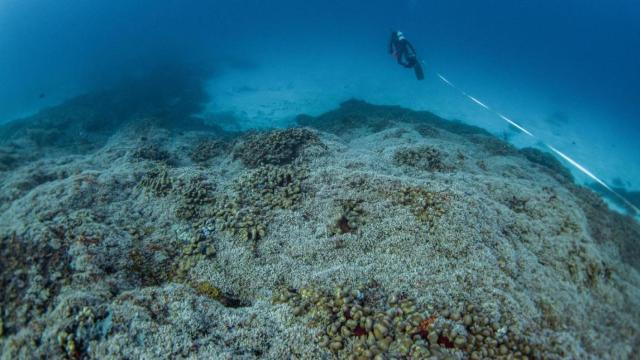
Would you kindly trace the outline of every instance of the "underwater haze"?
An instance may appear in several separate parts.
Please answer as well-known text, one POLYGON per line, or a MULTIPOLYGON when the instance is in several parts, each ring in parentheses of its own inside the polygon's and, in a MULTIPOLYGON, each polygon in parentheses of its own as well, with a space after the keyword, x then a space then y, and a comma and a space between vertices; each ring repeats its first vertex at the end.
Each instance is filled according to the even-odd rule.
POLYGON ((568 154, 606 182, 631 190, 640 188, 640 172, 633 156, 640 151, 636 140, 640 134, 640 93, 636 87, 640 79, 640 6, 632 0, 617 0, 606 4, 592 1, 536 2, 491 1, 482 3, 466 1, 372 1, 368 2, 330 1, 323 2, 195 1, 186 5, 178 1, 65 1, 59 2, 5 0, 0 6, 0 45, 3 54, 0 58, 0 120, 5 122, 88 91, 109 87, 118 81, 172 62, 208 67, 208 74, 220 77, 210 85, 210 112, 233 113, 243 118, 243 128, 277 125, 301 112, 320 113, 351 97, 387 104, 396 104, 428 110, 489 128, 496 133, 506 132, 505 122, 446 88, 435 75, 438 71, 463 89, 538 134, 540 139, 568 154), (390 29, 402 30, 417 49, 419 57, 426 62, 427 81, 418 83, 385 53, 390 29))
POLYGON ((636 359, 640 354, 640 3, 632 0, 449 1, 135 0, 0 0, 0 359, 60 358, 88 359, 636 359))

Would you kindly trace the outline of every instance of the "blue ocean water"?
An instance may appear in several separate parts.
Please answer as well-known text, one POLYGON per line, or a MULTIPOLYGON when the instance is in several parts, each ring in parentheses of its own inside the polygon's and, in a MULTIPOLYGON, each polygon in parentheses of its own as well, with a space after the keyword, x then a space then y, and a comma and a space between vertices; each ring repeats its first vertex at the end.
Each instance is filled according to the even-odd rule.
MULTIPOLYGON (((640 169, 636 157, 640 152, 640 92, 637 85, 640 80, 640 5, 632 0, 598 1, 426 1, 267 1, 248 0, 226 1, 78 1, 5 0, 0 5, 0 123, 25 115, 80 94, 108 86, 165 64, 180 63, 207 68, 210 100, 206 108, 213 113, 233 113, 243 119, 242 128, 285 125, 296 112, 321 113, 352 97, 383 104, 396 104, 435 112, 446 117, 460 119, 509 137, 516 145, 550 144, 611 186, 630 191, 640 189, 640 169), (425 63, 426 81, 418 82, 385 52, 391 28, 403 31, 425 63), (436 76, 439 72, 461 89, 537 134, 535 140, 510 131, 507 123, 449 87, 436 76)), ((595 180, 574 168, 579 180, 589 184, 595 180)))

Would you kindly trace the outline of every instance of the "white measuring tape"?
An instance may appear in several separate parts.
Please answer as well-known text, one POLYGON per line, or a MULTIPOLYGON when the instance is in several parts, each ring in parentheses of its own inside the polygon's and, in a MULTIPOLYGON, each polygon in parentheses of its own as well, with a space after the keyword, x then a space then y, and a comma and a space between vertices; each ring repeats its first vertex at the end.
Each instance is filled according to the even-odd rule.
MULTIPOLYGON (((640 210, 636 206, 631 203, 624 197, 615 191, 599 178, 583 166, 567 155, 563 153, 554 147, 542 141, 541 141, 545 146, 583 173, 598 183, 636 212, 636 214, 640 214, 640 210)), ((533 134, 522 126, 499 112, 493 109, 476 98, 468 94, 464 91, 456 86, 442 75, 441 73, 436 73, 439 78, 446 84, 456 90, 476 104, 491 112, 529 136, 536 138, 533 134)))

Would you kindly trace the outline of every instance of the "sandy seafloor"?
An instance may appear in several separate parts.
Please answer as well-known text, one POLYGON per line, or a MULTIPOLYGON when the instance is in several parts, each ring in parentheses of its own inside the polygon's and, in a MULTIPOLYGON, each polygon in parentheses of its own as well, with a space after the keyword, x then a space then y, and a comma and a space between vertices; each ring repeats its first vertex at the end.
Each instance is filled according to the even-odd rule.
POLYGON ((89 100, 61 105, 2 130, 0 208, 0 282, 0 352, 2 359, 39 358, 102 359, 399 358, 470 359, 485 358, 637 358, 640 350, 640 250, 640 225, 630 218, 612 211, 590 190, 574 184, 571 175, 557 160, 535 150, 518 150, 481 129, 441 119, 430 113, 352 101, 318 117, 298 116, 295 129, 258 132, 228 132, 213 126, 185 126, 191 120, 165 121, 161 115, 138 112, 105 127, 91 121, 97 116, 89 100))

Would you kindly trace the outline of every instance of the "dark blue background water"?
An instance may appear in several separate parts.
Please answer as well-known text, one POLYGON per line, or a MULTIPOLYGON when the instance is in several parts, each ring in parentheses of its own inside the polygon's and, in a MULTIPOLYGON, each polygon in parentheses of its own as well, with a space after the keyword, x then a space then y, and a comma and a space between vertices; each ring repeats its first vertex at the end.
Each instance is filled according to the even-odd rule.
POLYGON ((584 101, 596 101, 627 120, 638 119, 640 114, 640 3, 632 0, 596 1, 422 1, 207 1, 59 1, 9 0, 0 5, 0 117, 5 118, 11 114, 38 105, 34 100, 42 91, 54 95, 58 92, 75 91, 87 86, 98 86, 126 72, 136 72, 158 61, 228 55, 247 56, 258 45, 278 47, 283 51, 335 44, 341 50, 345 44, 355 51, 383 50, 389 28, 403 29, 428 57, 437 62, 473 62, 469 66, 521 79, 529 85, 540 83, 552 92, 584 101))
MULTIPOLYGON (((266 53, 277 53, 283 63, 290 56, 305 54, 323 59, 334 57, 337 64, 371 60, 372 64, 385 54, 389 29, 402 29, 432 69, 444 71, 464 88, 514 115, 534 117, 537 101, 558 105, 541 116, 556 125, 571 125, 575 130, 588 121, 593 133, 616 130, 627 140, 622 150, 612 141, 599 145, 598 152, 640 153, 640 147, 633 139, 640 135, 640 65, 640 3, 632 0, 596 1, 518 1, 496 0, 482 1, 269 1, 248 0, 228 1, 158 1, 4 0, 0 5, 0 122, 89 90, 106 87, 123 78, 142 73, 159 65, 176 62, 207 64, 218 75, 231 67, 267 67, 273 64, 262 63, 266 53), (530 106, 527 111, 520 109, 520 103, 530 106), (592 118, 574 114, 597 114, 592 118)), ((398 66, 389 61, 378 69, 379 73, 398 72, 398 66)), ((589 146, 588 142, 574 152, 583 153, 589 146)), ((298 78, 306 76, 304 70, 291 75, 298 78)), ((350 78, 336 77, 336 82, 349 82, 350 78)), ((569 139, 567 143, 580 145, 580 139, 569 139)), ((625 180, 632 184, 636 180, 627 175, 625 180)), ((394 84, 389 89, 390 94, 400 85, 394 84)), ((599 161, 604 164, 608 158, 602 155, 599 161)), ((353 96, 367 96, 354 90, 353 96)))

